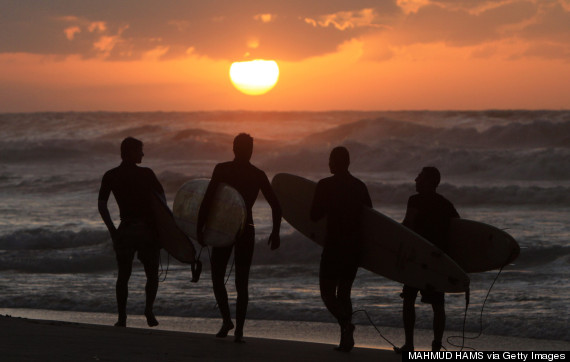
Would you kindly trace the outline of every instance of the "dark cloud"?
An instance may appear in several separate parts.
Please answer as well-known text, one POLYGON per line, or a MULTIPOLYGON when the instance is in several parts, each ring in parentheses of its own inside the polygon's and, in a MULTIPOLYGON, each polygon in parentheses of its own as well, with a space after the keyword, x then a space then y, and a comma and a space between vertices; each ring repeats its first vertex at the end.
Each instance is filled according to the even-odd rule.
POLYGON ((58 0, 32 2, 8 0, 1 3, 10 10, 0 13, 0 52, 25 52, 47 54, 80 54, 87 57, 106 55, 109 59, 126 58, 138 58, 143 54, 157 47, 168 50, 166 57, 180 56, 191 50, 196 54, 214 58, 241 59, 247 51, 253 56, 294 60, 335 51, 339 44, 370 29, 363 27, 346 28, 343 32, 334 27, 311 26, 305 19, 313 19, 332 14, 372 8, 379 14, 397 14, 400 10, 393 1, 356 0, 349 2, 337 0, 317 1, 281 0, 247 1, 212 0, 206 1, 186 1, 164 0, 160 2, 145 0, 126 0, 122 1, 58 0), (105 30, 89 30, 90 25, 98 21, 105 25, 105 30), (262 21, 259 14, 271 14, 271 21, 262 21))
POLYGON ((521 33, 522 36, 529 39, 535 39, 553 41, 568 44, 570 43, 570 11, 565 9, 557 2, 552 4, 549 6, 543 6, 535 22, 525 27, 521 33))
MULTIPOLYGON (((504 31, 504 27, 523 22, 532 18, 537 13, 537 6, 531 3, 525 2, 507 3, 497 7, 490 8, 479 13, 474 13, 464 8, 450 8, 439 5, 430 5, 422 7, 415 13, 409 15, 397 30, 400 33, 395 35, 396 40, 402 44, 443 42, 453 46, 462 46, 477 45, 487 41, 496 40, 513 35, 504 31)), ((472 1, 464 1, 460 3, 472 4, 472 1)))
MULTIPOLYGON (((248 1, 210 0, 179 1, 175 0, 124 0, 120 1, 62 0, 38 1, 0 0, 0 52, 21 52, 60 55, 78 54, 84 57, 102 57, 108 59, 139 59, 149 52, 164 58, 179 57, 191 53, 216 59, 241 60, 245 57, 290 60, 298 60, 337 51, 339 45, 353 38, 369 39, 380 34, 386 34, 381 40, 383 49, 371 58, 388 59, 391 55, 390 46, 403 46, 412 44, 442 42, 450 46, 472 46, 505 39, 516 39, 533 43, 548 41, 549 49, 560 49, 559 54, 567 54, 564 45, 570 43, 570 12, 556 0, 529 1, 451 0, 432 0, 430 4, 406 13, 397 5, 397 0, 325 0, 317 1, 295 0, 252 0, 248 1)), ((375 44, 367 44, 369 54, 375 44)), ((529 48, 529 54, 538 52, 529 48)))

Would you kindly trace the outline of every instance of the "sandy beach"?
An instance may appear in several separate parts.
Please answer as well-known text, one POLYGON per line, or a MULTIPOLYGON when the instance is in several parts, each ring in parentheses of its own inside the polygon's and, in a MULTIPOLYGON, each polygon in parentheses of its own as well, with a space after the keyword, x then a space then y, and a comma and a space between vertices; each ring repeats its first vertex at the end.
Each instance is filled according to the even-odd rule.
MULTIPOLYGON (((235 344, 231 335, 225 339, 214 338, 220 320, 211 318, 182 318, 159 316, 160 325, 156 328, 148 328, 142 315, 129 315, 128 328, 116 328, 112 326, 115 316, 107 313, 98 313, 11 309, 0 309, 0 352, 3 361, 84 361, 88 360, 117 361, 180 361, 184 360, 217 361, 225 360, 248 361, 313 361, 317 360, 338 361, 401 361, 400 357, 393 352, 390 345, 370 330, 371 326, 357 325, 355 336, 356 346, 350 354, 340 353, 333 350, 338 337, 338 331, 334 323, 314 323, 290 321, 248 320, 246 328, 246 345, 235 344)), ((477 339, 468 341, 466 345, 481 351, 525 351, 570 350, 570 342, 502 336, 484 335, 477 339)), ((416 330, 416 350, 428 350, 432 331, 416 330)), ((384 335, 395 342, 399 342, 403 337, 403 329, 380 327, 384 335)), ((448 350, 459 350, 452 346, 446 345, 448 350)), ((451 330, 446 335, 457 334, 451 330)))
POLYGON ((221 361, 225 360, 240 361, 314 361, 318 360, 337 361, 368 361, 372 360, 399 361, 400 357, 391 351, 365 348, 356 348, 349 354, 334 351, 329 344, 312 343, 258 338, 248 338, 246 344, 236 344, 231 337, 219 339, 207 334, 178 332, 137 328, 118 328, 106 326, 68 322, 39 320, 2 316, 0 320, 0 349, 3 361, 200 361, 221 361))

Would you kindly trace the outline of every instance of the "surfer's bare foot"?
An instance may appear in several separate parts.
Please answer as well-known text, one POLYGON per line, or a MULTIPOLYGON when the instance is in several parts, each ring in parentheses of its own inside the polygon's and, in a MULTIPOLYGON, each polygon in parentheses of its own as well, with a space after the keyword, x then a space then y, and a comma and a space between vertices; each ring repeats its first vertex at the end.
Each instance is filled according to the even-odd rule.
POLYGON ((401 347, 393 347, 393 349, 397 354, 401 354, 405 352, 413 352, 414 350, 414 346, 409 346, 405 344, 401 347))
POLYGON ((113 325, 116 327, 126 327, 126 318, 119 317, 118 321, 113 325))
POLYGON ((156 320, 155 316, 152 311, 148 311, 144 313, 147 320, 147 323, 149 327, 153 327, 158 325, 160 323, 156 320))
POLYGON ((234 342, 237 343, 242 343, 240 344, 246 343, 244 339, 243 338, 243 331, 239 331, 235 330, 237 331, 234 334, 234 342))
POLYGON ((348 323, 348 325, 341 330, 341 341, 339 346, 334 349, 341 352, 350 352, 354 346, 354 339, 353 335, 355 328, 355 327, 352 323, 348 323))
POLYGON ((442 345, 441 341, 434 341, 436 340, 432 341, 432 351, 435 352, 439 352, 441 350, 442 346, 442 345))
POLYGON ((217 338, 223 338, 227 337, 229 331, 233 329, 234 327, 234 326, 233 322, 229 321, 230 322, 225 322, 223 323, 221 328, 217 334, 216 335, 217 338))

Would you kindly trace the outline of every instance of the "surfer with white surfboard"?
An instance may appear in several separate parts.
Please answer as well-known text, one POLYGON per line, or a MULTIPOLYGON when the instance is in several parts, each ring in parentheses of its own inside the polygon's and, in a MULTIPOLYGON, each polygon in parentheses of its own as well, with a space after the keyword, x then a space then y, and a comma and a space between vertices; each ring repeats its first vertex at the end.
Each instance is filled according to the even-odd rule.
POLYGON ((360 250, 358 233, 363 206, 371 208, 372 204, 366 185, 361 181, 350 174, 348 170, 350 162, 349 151, 344 147, 337 147, 332 150, 329 160, 329 168, 333 176, 321 180, 317 183, 311 208, 311 220, 317 222, 323 218, 327 219, 325 238, 321 258, 319 276, 320 293, 323 301, 328 310, 336 319, 341 329, 340 345, 335 350, 349 352, 354 346, 353 334, 355 327, 352 323, 352 305, 350 296, 353 283, 358 269, 360 250))
POLYGON ((164 191, 160 183, 151 169, 137 166, 141 163, 144 155, 143 150, 143 143, 137 139, 129 137, 121 142, 121 154, 122 162, 119 166, 108 171, 104 174, 99 192, 98 203, 99 212, 111 235, 118 266, 118 273, 116 285, 116 295, 118 310, 118 320, 114 326, 121 327, 126 327, 127 314, 126 309, 128 294, 128 282, 130 278, 135 253, 143 265, 147 280, 145 288, 146 300, 144 313, 150 328, 159 324, 153 312, 153 307, 158 288, 158 275, 160 255, 160 245, 156 237, 156 227, 150 199, 157 193, 164 198, 164 191), (119 207, 121 222, 117 229, 113 223, 107 205, 108 199, 112 191, 119 207))
POLYGON ((268 179, 264 172, 250 163, 253 150, 253 139, 249 134, 241 133, 235 137, 233 145, 234 160, 216 165, 199 210, 197 225, 197 238, 200 245, 205 245, 204 232, 207 222, 207 218, 217 189, 223 184, 227 184, 239 192, 243 198, 247 211, 246 225, 242 233, 235 239, 235 243, 228 246, 213 247, 211 259, 212 280, 215 297, 223 320, 222 326, 215 337, 225 338, 234 327, 229 307, 227 291, 224 282, 227 265, 233 249, 235 256, 235 281, 237 294, 236 311, 236 323, 234 337, 235 343, 243 343, 243 331, 247 309, 248 299, 248 287, 249 273, 253 256, 255 237, 255 231, 253 223, 252 209, 260 190, 272 209, 273 228, 268 241, 273 251, 280 246, 279 232, 281 223, 281 208, 268 179))
MULTIPOLYGON (((439 170, 434 167, 424 167, 415 180, 417 194, 411 196, 408 201, 406 213, 403 224, 426 239, 444 252, 448 252, 448 232, 451 219, 460 217, 452 203, 436 192, 441 178, 439 170)), ((434 339, 432 343, 432 351, 440 351, 442 344, 442 340, 445 324, 444 292, 433 290, 423 290, 404 284, 402 295, 403 301, 403 318, 405 334, 405 344, 401 347, 393 347, 397 354, 414 350, 415 301, 419 291, 422 296, 421 301, 432 305, 434 315, 433 324, 434 339)))

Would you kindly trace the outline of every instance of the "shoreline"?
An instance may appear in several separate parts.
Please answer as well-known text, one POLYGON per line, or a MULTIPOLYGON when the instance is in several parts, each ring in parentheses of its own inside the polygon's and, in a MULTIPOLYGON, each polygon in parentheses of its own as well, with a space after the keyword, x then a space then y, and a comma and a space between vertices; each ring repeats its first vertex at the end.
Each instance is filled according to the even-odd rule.
MULTIPOLYGON (((146 319, 141 315, 129 315, 126 329, 112 327, 117 317, 110 313, 79 312, 30 309, 16 309, 0 308, 0 320, 3 325, 8 320, 35 321, 40 324, 77 325, 107 328, 113 330, 136 330, 152 334, 165 332, 169 333, 196 334, 208 339, 218 340, 214 337, 220 325, 220 318, 188 318, 156 315, 161 325, 150 329, 146 324, 146 319)), ((317 344, 326 346, 325 350, 330 350, 338 344, 339 334, 338 325, 331 323, 247 319, 245 329, 245 337, 246 341, 259 339, 284 342, 317 344)), ((484 335, 474 340, 466 338, 465 347, 488 351, 539 351, 570 350, 570 342, 564 341, 490 335, 484 335)), ((357 325, 355 336, 356 348, 388 352, 392 356, 392 345, 381 337, 372 325, 357 325)), ((383 336, 397 346, 403 344, 404 338, 403 328, 384 327, 378 326, 383 336)), ((418 329, 415 333, 416 350, 430 350, 432 337, 431 330, 418 329)), ((448 344, 446 340, 448 336, 461 336, 461 332, 447 330, 444 336, 444 346, 451 351, 461 349, 448 344)), ((454 344, 461 345, 462 339, 460 337, 453 340, 454 344)), ((234 341, 231 333, 225 340, 234 341)), ((8 328, 2 325, 2 330, 8 328)), ((473 334, 466 334, 467 338, 473 334)))
POLYGON ((34 361, 57 360, 57 362, 87 360, 123 361, 221 361, 225 360, 240 361, 312 361, 325 359, 329 361, 367 361, 380 358, 384 361, 393 362, 400 361, 401 357, 391 351, 356 347, 349 353, 338 352, 333 350, 330 345, 324 344, 249 337, 244 344, 233 343, 232 337, 220 339, 208 334, 136 328, 119 328, 108 326, 68 322, 28 319, 17 317, 0 316, 0 347, 3 361, 34 361))

